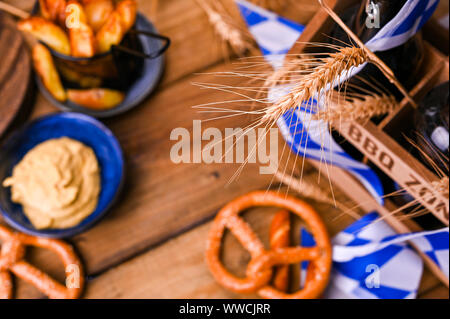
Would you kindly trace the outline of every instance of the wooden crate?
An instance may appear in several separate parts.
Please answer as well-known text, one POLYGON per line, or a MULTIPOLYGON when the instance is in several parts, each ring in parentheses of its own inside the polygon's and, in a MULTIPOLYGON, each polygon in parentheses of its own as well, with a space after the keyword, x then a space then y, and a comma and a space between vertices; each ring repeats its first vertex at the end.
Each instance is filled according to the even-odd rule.
MULTIPOLYGON (((411 194, 416 200, 430 211, 445 225, 449 225, 449 202, 448 197, 437 195, 432 191, 431 182, 440 180, 438 176, 407 151, 398 141, 401 137, 402 129, 411 124, 413 117, 413 108, 406 98, 404 98, 399 109, 378 124, 370 121, 362 123, 356 122, 339 123, 334 128, 372 162, 388 176, 411 194)), ((425 53, 425 62, 421 68, 417 83, 409 93, 416 102, 420 102, 423 97, 437 84, 448 81, 449 75, 449 59, 425 41, 424 47, 425 53)), ((308 42, 326 42, 326 34, 328 34, 335 22, 329 16, 325 10, 321 9, 306 27, 297 44, 290 53, 295 54, 302 53, 305 49, 308 42)), ((328 4, 338 13, 358 1, 350 0, 328 0, 328 4)), ((346 183, 336 179, 336 184, 347 188, 346 183)))
POLYGON ((449 32, 448 27, 444 27, 443 20, 448 19, 449 9, 449 1, 440 1, 436 10, 429 22, 426 23, 423 30, 423 34, 432 45, 437 48, 446 55, 449 56, 449 32))
MULTIPOLYGON (((398 213, 394 216, 390 213, 400 208, 388 199, 384 201, 384 206, 380 205, 373 197, 363 186, 359 181, 354 178, 351 174, 344 170, 336 167, 329 166, 327 173, 333 184, 338 186, 342 192, 355 202, 359 203, 361 209, 368 213, 376 211, 380 214, 385 222, 387 222, 398 234, 423 231, 422 227, 402 213, 398 213)), ((449 288, 449 280, 447 277, 431 258, 421 251, 413 242, 409 242, 409 243, 423 260, 427 268, 444 284, 449 288)), ((314 161, 310 162, 320 170, 321 168, 321 163, 314 161)))

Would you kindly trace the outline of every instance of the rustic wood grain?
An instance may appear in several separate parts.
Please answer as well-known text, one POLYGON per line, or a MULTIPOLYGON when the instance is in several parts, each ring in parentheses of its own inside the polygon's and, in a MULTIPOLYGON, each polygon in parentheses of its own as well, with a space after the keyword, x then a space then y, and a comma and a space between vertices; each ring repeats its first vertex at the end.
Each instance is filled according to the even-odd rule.
POLYGON ((0 69, 0 137, 10 125, 23 105, 29 90, 30 82, 31 66, 29 60, 29 53, 20 34, 15 28, 12 19, 0 11, 0 59, 2 67, 0 69))
POLYGON ((446 289, 447 293, 435 293, 434 298, 444 299, 448 299, 449 295, 448 288, 440 282, 432 272, 427 268, 425 268, 422 277, 420 285, 418 289, 418 298, 423 299, 431 298, 428 293, 432 291, 443 292, 441 289, 446 289))
MULTIPOLYGON (((207 268, 205 261, 205 241, 212 223, 207 223, 171 240, 167 243, 111 269, 97 278, 90 281, 84 298, 220 298, 257 298, 257 295, 241 295, 230 292, 217 284, 207 268)), ((228 234, 224 238, 222 263, 233 273, 239 276, 244 276, 246 266, 251 258, 235 238, 228 234)), ((276 209, 254 209, 243 215, 264 243, 268 248, 268 230, 271 219, 276 209)), ((324 220, 332 236, 350 224, 353 220, 348 216, 340 216, 340 212, 328 205, 320 204, 312 202, 313 207, 317 210, 324 220)), ((446 298, 448 294, 432 273, 425 269, 419 291, 424 292, 419 298, 446 298)), ((298 245, 298 223, 294 228, 292 242, 298 245)), ((338 199, 342 200, 346 197, 341 193, 337 192, 338 199)), ((297 277, 290 289, 295 290, 298 279, 297 277)), ((291 272, 292 277, 295 273, 295 267, 291 272)))
MULTIPOLYGON (((210 101, 226 100, 232 98, 229 94, 204 90, 192 86, 191 81, 210 82, 215 80, 209 75, 190 77, 158 93, 150 100, 124 116, 106 121, 119 140, 124 152, 127 164, 126 169, 127 178, 122 196, 105 220, 91 230, 73 239, 85 259, 88 273, 97 273, 171 236, 191 227, 212 216, 218 208, 234 197, 246 191, 262 187, 269 183, 271 177, 259 174, 256 165, 248 165, 239 180, 227 187, 225 186, 240 164, 214 164, 210 165, 192 164, 174 164, 170 158, 170 151, 175 142, 169 139, 171 132, 174 128, 185 128, 192 132, 193 119, 207 119, 215 115, 199 114, 192 106, 210 101)), ((248 118, 244 116, 205 123, 202 127, 234 128, 247 126, 248 118)), ((210 70, 220 71, 223 67, 210 70)))

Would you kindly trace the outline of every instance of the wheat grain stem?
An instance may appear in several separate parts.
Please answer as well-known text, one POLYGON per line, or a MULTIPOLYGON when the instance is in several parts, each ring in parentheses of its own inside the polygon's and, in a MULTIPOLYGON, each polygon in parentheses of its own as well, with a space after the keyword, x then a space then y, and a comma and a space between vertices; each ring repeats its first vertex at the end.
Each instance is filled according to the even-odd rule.
POLYGON ((334 21, 347 33, 358 46, 364 50, 366 54, 369 58, 372 63, 377 66, 391 83, 395 85, 402 94, 406 97, 413 107, 417 108, 417 105, 408 92, 398 80, 393 72, 378 56, 368 49, 362 41, 358 37, 342 20, 323 0, 318 0, 320 4, 327 12, 334 21))
POLYGON ((373 117, 392 113, 397 109, 398 104, 395 98, 390 95, 374 95, 376 94, 360 97, 356 97, 345 100, 340 99, 340 100, 329 104, 327 108, 318 110, 312 117, 313 120, 321 120, 330 123, 338 121, 368 120, 373 117))
POLYGON ((242 54, 248 50, 252 48, 252 44, 248 41, 245 40, 243 35, 241 31, 230 23, 225 19, 225 12, 220 12, 205 0, 196 0, 196 1, 206 14, 210 23, 214 28, 216 33, 221 37, 223 41, 227 42, 231 47, 237 54, 242 54))
POLYGON ((334 199, 326 192, 319 187, 311 183, 307 182, 303 179, 298 179, 287 175, 282 172, 278 171, 275 174, 275 178, 295 191, 302 196, 316 201, 332 205, 356 219, 360 219, 360 216, 347 207, 342 203, 334 199))
POLYGON ((303 76, 301 80, 292 90, 267 109, 263 118, 263 122, 277 119, 289 110, 294 109, 311 99, 318 97, 322 92, 339 83, 340 78, 347 73, 353 68, 368 62, 368 57, 363 49, 355 47, 344 47, 324 58, 320 58, 321 63, 318 67, 313 68, 311 72, 303 76))

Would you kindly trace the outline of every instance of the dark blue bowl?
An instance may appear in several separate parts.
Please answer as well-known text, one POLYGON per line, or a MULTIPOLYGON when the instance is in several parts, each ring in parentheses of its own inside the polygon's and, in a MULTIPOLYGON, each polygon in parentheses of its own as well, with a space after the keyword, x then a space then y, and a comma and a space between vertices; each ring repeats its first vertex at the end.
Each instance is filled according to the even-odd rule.
POLYGON ((0 210, 6 222, 19 231, 37 236, 53 238, 63 238, 70 237, 85 231, 91 227, 103 217, 119 195, 124 178, 124 159, 119 143, 110 130, 97 120, 89 116, 76 113, 62 113, 45 116, 32 122, 9 138, 0 150, 0 210), (12 174, 12 169, 32 148, 47 140, 62 137, 68 137, 79 141, 92 148, 96 155, 101 171, 101 190, 97 207, 93 213, 81 222, 78 226, 66 229, 50 229, 36 230, 23 212, 22 206, 12 202, 10 188, 1 187, 1 182, 12 174))

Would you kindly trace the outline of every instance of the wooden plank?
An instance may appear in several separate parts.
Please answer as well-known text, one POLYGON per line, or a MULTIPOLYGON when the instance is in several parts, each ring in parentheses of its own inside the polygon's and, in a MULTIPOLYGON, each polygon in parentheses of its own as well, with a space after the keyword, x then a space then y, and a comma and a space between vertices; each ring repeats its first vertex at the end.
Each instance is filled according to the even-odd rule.
POLYGON ((0 69, 0 138, 4 134, 24 105, 24 103, 30 91, 31 81, 30 77, 31 73, 30 55, 20 34, 14 27, 14 22, 6 13, 0 12, 0 61, 2 61, 2 66, 0 69))
MULTIPOLYGON (((223 188, 238 166, 234 165, 214 165, 201 167, 192 165, 178 166, 172 165, 168 157, 172 143, 168 140, 171 130, 176 127, 192 128, 192 118, 199 118, 191 108, 192 105, 228 98, 222 94, 214 94, 196 89, 190 85, 190 81, 211 82, 211 77, 188 77, 182 84, 170 85, 174 81, 218 61, 221 57, 207 53, 207 57, 200 55, 209 51, 213 38, 205 38, 206 30, 212 30, 194 1, 170 1, 161 2, 158 24, 161 32, 172 37, 173 45, 167 56, 167 69, 164 81, 166 89, 147 101, 141 106, 119 118, 105 121, 117 135, 124 149, 128 164, 128 181, 124 195, 114 209, 110 217, 93 230, 74 239, 76 245, 85 259, 89 273, 97 273, 182 230, 191 227, 200 221, 212 215, 216 207, 228 200, 242 189, 255 189, 259 186, 267 184, 267 177, 256 174, 256 167, 244 174, 240 182, 231 186, 226 192, 230 196, 223 196, 223 188), (165 220, 169 216, 175 217, 174 221, 165 220), (208 191, 208 196, 201 195, 203 191, 208 191), (201 56, 190 54, 193 50, 201 56), (214 186, 208 185, 215 181, 214 186), (148 218, 151 214, 155 218, 148 218)), ((51 106, 39 93, 32 119, 55 111, 55 107, 51 106)), ((227 127, 234 127, 247 124, 248 119, 234 119, 223 121, 218 127, 224 127, 225 123, 229 123, 227 127)), ((148 3, 140 1, 140 10, 145 13, 152 9, 148 3)))
MULTIPOLYGON (((88 265, 89 274, 99 272, 128 258, 132 259, 100 276, 89 284, 87 296, 95 295, 99 298, 107 298, 108 292, 96 294, 97 281, 102 282, 114 293, 123 298, 137 290, 135 297, 141 298, 153 295, 161 298, 161 287, 173 287, 191 282, 195 284, 189 273, 199 280, 199 287, 187 286, 185 290, 167 290, 164 297, 187 296, 198 298, 204 296, 229 297, 228 292, 220 291, 212 281, 207 282, 203 259, 204 241, 200 240, 207 232, 207 225, 198 227, 167 243, 134 258, 133 256, 172 236, 209 218, 227 201, 237 195, 252 189, 265 187, 267 180, 257 178, 256 167, 251 167, 249 173, 244 173, 239 182, 227 189, 223 187, 237 165, 202 166, 186 165, 182 168, 172 167, 166 158, 169 150, 168 132, 173 126, 192 123, 193 113, 189 106, 209 100, 216 100, 218 95, 206 93, 196 95, 188 84, 191 77, 179 84, 169 87, 173 82, 193 72, 201 70, 223 58, 222 52, 203 54, 215 38, 211 28, 211 37, 203 35, 208 27, 200 17, 191 0, 163 0, 161 4, 157 24, 160 30, 174 39, 175 45, 168 53, 167 72, 163 82, 166 89, 123 118, 105 121, 118 136, 124 147, 130 169, 130 175, 127 190, 118 206, 104 222, 89 232, 73 239, 88 265), (169 268, 174 264, 169 262, 181 248, 182 252, 174 269, 169 268), (146 286, 132 286, 123 281, 129 276, 135 282, 146 286), (148 264, 156 267, 154 272, 146 269, 148 264), (168 190, 174 192, 163 199, 168 190), (192 250, 179 247, 191 247, 185 243, 192 244, 192 250), (162 259, 159 266, 152 261, 162 259), (104 280, 115 278, 111 284, 104 280), (209 289, 202 289, 205 282, 209 289), (193 49, 198 55, 191 55, 193 49), (142 260, 151 255, 147 261, 142 260), (187 263, 188 272, 184 267, 187 263)), ((63 274, 61 266, 51 253, 33 250, 28 257, 58 279, 62 280, 63 274)), ((34 117, 56 110, 39 94, 34 117)), ((18 282, 18 297, 41 297, 39 293, 30 287, 18 282)), ((243 257, 235 257, 240 254, 226 258, 232 269, 242 269, 247 260, 243 257)), ((328 225, 337 232, 345 226, 335 221, 328 225)), ((144 1, 140 1, 141 11, 149 13, 150 5, 144 1)), ((221 124, 232 123, 231 128, 244 122, 231 120, 221 124)), ((268 219, 260 219, 255 215, 254 222, 267 222, 268 219)), ((238 244, 226 243, 227 248, 238 244)), ((200 82, 206 78, 194 78, 200 82)))
MULTIPOLYGON (((104 273, 88 282, 85 297, 90 298, 245 298, 257 297, 252 295, 238 295, 225 290, 216 283, 210 274, 204 261, 205 242, 211 223, 206 223, 171 240, 104 273)), ((224 263, 232 272, 241 276, 249 260, 249 256, 232 236, 227 235, 224 242, 224 263)), ((351 223, 352 219, 348 216, 340 216, 341 212, 328 205, 310 202, 323 218, 331 235, 334 235, 351 223)), ((272 214, 277 210, 270 209, 258 209, 247 213, 243 216, 252 226, 263 241, 267 246, 268 229, 272 214)), ((431 272, 425 268, 418 294, 440 287, 443 292, 443 286, 431 272)), ((41 296, 36 290, 19 281, 17 295, 21 298, 35 298, 41 296)), ((56 278, 63 279, 62 265, 58 271, 49 272, 56 278)), ((337 200, 345 201, 346 197, 340 191, 336 191, 337 200)), ((298 228, 294 229, 293 243, 298 243, 298 228)), ((37 264, 42 269, 48 270, 43 259, 37 264)), ((317 177, 317 173, 308 173, 309 177, 317 177)), ((327 182, 323 181, 322 187, 326 187, 327 182)), ((439 295, 438 298, 446 298, 446 295, 439 295)), ((47 257, 51 258, 51 253, 47 257)))
POLYGON ((447 287, 440 285, 422 294, 419 294, 419 298, 422 299, 449 299, 449 290, 447 287))
POLYGON ((172 240, 168 243, 124 264, 112 269, 105 274, 89 282, 85 296, 87 298, 217 298, 234 298, 238 296, 223 289, 216 283, 208 271, 204 262, 204 253, 205 241, 210 225, 209 223, 172 240))
MULTIPOLYGON (((409 94, 416 101, 421 101, 428 92, 435 86, 443 82, 448 81, 448 72, 449 66, 448 59, 446 60, 440 52, 439 52, 432 46, 426 42, 424 44, 424 52, 425 56, 422 63, 420 73, 424 75, 411 90, 409 94)), ((400 126, 402 128, 402 122, 407 115, 407 113, 414 112, 414 107, 410 104, 408 99, 405 96, 400 103, 400 107, 393 112, 387 115, 377 126, 387 132, 388 134, 398 132, 400 126)))
MULTIPOLYGON (((351 199, 359 203, 360 208, 367 212, 377 211, 382 216, 384 221, 390 225, 397 233, 405 233, 416 232, 421 230, 417 224, 413 221, 408 219, 401 220, 399 217, 403 213, 398 213, 395 217, 391 212, 395 211, 399 209, 386 199, 385 200, 385 206, 381 206, 365 188, 354 177, 344 170, 333 166, 329 167, 331 181, 345 194, 351 199)), ((416 251, 422 259, 428 268, 445 286, 449 287, 449 279, 433 260, 427 255, 421 251, 417 245, 412 242, 408 242, 416 251)), ((320 164, 314 160, 310 162, 320 170, 320 164)))
MULTIPOLYGON (((227 56, 227 52, 223 49, 223 45, 215 33, 202 9, 198 6, 195 0, 160 0, 158 9, 157 20, 154 22, 161 33, 171 38, 172 44, 167 53, 167 63, 162 85, 166 85, 183 77, 213 65, 222 60, 227 56)), ((138 0, 139 9, 144 15, 149 16, 152 11, 152 1, 138 0)))
POLYGON ((423 31, 424 36, 436 47, 440 49, 444 53, 449 56, 449 48, 447 44, 449 41, 449 21, 448 23, 449 15, 449 1, 439 1, 438 6, 432 17, 425 25, 423 31))
POLYGON ((31 11, 35 2, 34 0, 4 0, 4 2, 8 3, 28 12, 32 12, 31 11))
MULTIPOLYGON (((428 268, 424 268, 424 270, 418 291, 418 298, 424 298, 423 295, 432 290, 438 288, 447 288, 448 292, 448 288, 439 281, 436 277, 428 268)), ((438 298, 448 298, 448 295, 442 295, 442 296, 438 298)))
MULTIPOLYGON (((240 164, 214 164, 210 165, 188 164, 174 164, 170 158, 171 147, 176 143, 168 138, 174 128, 186 128, 192 133, 194 119, 207 119, 218 115, 200 114, 190 107, 197 104, 230 99, 230 94, 199 89, 192 86, 191 81, 209 82, 214 81, 211 75, 191 77, 160 92, 151 100, 122 117, 106 121, 121 143, 127 162, 127 179, 123 195, 109 216, 99 225, 90 231, 73 239, 86 260, 88 273, 97 273, 126 258, 185 229, 193 226, 203 220, 212 216, 218 207, 240 193, 268 184, 269 176, 259 174, 256 165, 249 165, 238 181, 225 188, 227 183, 240 164)), ((244 116, 205 123, 202 127, 233 128, 247 126, 249 119, 244 116)), ((210 71, 222 71, 223 67, 210 71)))

